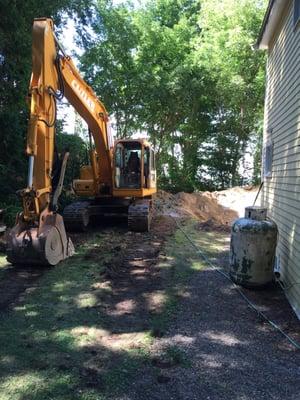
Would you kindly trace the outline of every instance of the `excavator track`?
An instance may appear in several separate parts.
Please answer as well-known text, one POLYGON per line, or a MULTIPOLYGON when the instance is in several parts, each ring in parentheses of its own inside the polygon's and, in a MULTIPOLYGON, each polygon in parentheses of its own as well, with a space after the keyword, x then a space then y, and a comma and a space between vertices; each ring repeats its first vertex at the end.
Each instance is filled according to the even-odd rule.
POLYGON ((88 229, 90 218, 91 216, 114 217, 118 216, 122 217, 127 215, 128 221, 128 226, 129 230, 139 232, 147 232, 150 230, 150 226, 152 213, 151 200, 146 199, 137 201, 126 206, 123 204, 115 205, 117 204, 94 204, 93 202, 85 201, 81 201, 75 202, 64 208, 63 215, 64 221, 67 231, 85 231, 88 229))
POLYGON ((79 201, 71 204, 65 207, 63 213, 63 217, 66 228, 69 231, 83 231, 87 230, 89 224, 90 218, 89 211, 89 207, 91 203, 87 201, 79 201))
POLYGON ((151 200, 144 200, 131 204, 128 208, 128 226, 129 230, 137 232, 148 232, 150 229, 151 219, 152 213, 151 200))

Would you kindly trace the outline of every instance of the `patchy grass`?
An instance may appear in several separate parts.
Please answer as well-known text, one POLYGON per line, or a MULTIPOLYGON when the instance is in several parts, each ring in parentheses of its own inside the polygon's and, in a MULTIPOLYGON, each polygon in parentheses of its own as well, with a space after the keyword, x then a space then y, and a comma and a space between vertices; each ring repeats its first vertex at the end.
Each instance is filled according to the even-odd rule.
MULTIPOLYGON (((153 369, 154 375, 156 367, 151 364, 151 345, 154 336, 160 336, 164 334, 171 319, 176 314, 180 299, 186 295, 186 284, 191 275, 203 268, 203 264, 187 242, 183 234, 179 230, 165 243, 164 254, 160 255, 157 268, 161 271, 162 286, 155 294, 160 305, 152 312, 149 324, 135 332, 129 324, 116 333, 115 329, 123 317, 108 314, 108 308, 113 301, 114 292, 106 273, 115 274, 118 267, 116 259, 122 258, 122 233, 113 233, 109 236, 100 233, 92 235, 86 244, 82 245, 75 256, 44 273, 34 291, 29 291, 21 302, 17 304, 11 312, 0 314, 0 400, 68 400, 105 400, 112 399, 116 393, 124 392, 134 381, 136 373, 144 368, 153 369)), ((222 237, 213 240, 209 233, 196 231, 195 224, 191 222, 185 225, 185 229, 190 236, 201 245, 205 246, 212 257, 216 256, 221 247, 222 237)), ((166 358, 176 365, 189 366, 189 362, 180 349, 173 346, 166 350, 166 358)), ((0 268, 6 264, 5 257, 0 256, 0 268)))
MULTIPOLYGON (((39 281, 39 286, 32 292, 25 295, 25 299, 17 304, 11 312, 0 314, 0 341, 1 345, 0 356, 0 400, 25 400, 68 399, 93 400, 109 399, 113 393, 122 391, 130 381, 135 371, 148 360, 145 344, 149 342, 148 333, 139 334, 139 348, 121 347, 110 346, 109 340, 113 335, 109 318, 104 307, 112 292, 109 282, 105 280, 105 273, 111 270, 115 255, 114 251, 116 244, 120 242, 120 235, 111 236, 107 245, 107 236, 97 233, 87 243, 79 248, 76 255, 50 270, 46 271, 39 281)), ((6 264, 5 257, 1 258, 1 266, 6 264)))
POLYGON ((221 254, 227 251, 230 241, 230 237, 229 233, 225 232, 211 231, 198 230, 196 223, 192 221, 188 221, 183 227, 183 228, 191 239, 205 254, 213 262, 219 258, 221 254))
POLYGON ((94 396, 84 386, 84 370, 82 366, 88 358, 85 350, 95 330, 99 326, 105 324, 105 315, 97 308, 99 291, 87 292, 94 282, 101 279, 101 273, 104 268, 104 263, 109 261, 110 254, 105 254, 97 261, 86 261, 84 256, 101 243, 101 239, 95 237, 88 244, 80 248, 77 255, 44 274, 39 283, 39 287, 32 293, 27 295, 22 303, 18 304, 10 314, 1 314, 0 351, 0 374, 1 378, 0 399, 21 399, 29 398, 33 400, 46 399, 66 399, 72 393, 72 399, 99 399, 99 395, 94 396), (83 340, 76 330, 81 326, 87 329, 83 340))
MULTIPOLYGON (((175 234, 167 243, 165 250, 166 255, 160 262, 159 267, 163 270, 165 270, 166 284, 165 294, 166 294, 162 312, 154 315, 152 323, 152 329, 151 333, 153 337, 158 337, 163 336, 170 320, 176 312, 181 297, 187 295, 185 292, 186 284, 191 275, 196 272, 202 270, 205 266, 204 262, 200 259, 195 250, 181 231, 177 230, 175 234)), ((197 222, 190 220, 185 223, 183 229, 199 247, 207 249, 207 255, 214 259, 224 247, 224 242, 225 234, 217 234, 217 237, 212 237, 213 233, 203 231, 199 232, 197 229, 197 222)))
POLYGON ((177 346, 168 346, 166 350, 164 355, 166 359, 167 360, 173 365, 177 366, 178 365, 182 366, 186 368, 190 368, 191 367, 191 363, 187 356, 185 352, 177 346))

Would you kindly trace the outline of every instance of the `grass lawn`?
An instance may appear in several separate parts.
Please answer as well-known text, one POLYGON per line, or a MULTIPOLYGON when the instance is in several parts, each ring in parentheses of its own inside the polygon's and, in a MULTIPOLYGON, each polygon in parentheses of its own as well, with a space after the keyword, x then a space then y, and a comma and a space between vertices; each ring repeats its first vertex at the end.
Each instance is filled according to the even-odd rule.
MULTIPOLYGON (((103 274, 115 260, 117 244, 122 243, 122 233, 116 233, 110 238, 101 233, 92 234, 88 242, 80 247, 74 257, 45 272, 38 282, 38 287, 28 291, 23 299, 11 311, 0 314, 0 400, 93 400, 110 399, 118 393, 124 392, 134 382, 135 372, 146 366, 155 372, 155 367, 151 363, 151 343, 154 336, 163 334, 176 310, 186 283, 192 274, 202 269, 203 265, 180 231, 176 231, 167 241, 158 259, 157 267, 161 272, 163 281, 162 302, 160 312, 151 316, 150 323, 143 329, 136 332, 129 325, 127 331, 119 335, 114 334, 114 325, 118 319, 108 313, 106 306, 113 302, 114 294, 113 287, 103 274), (111 340, 116 335, 121 342, 111 340)), ((225 235, 197 231, 195 224, 190 222, 185 225, 185 229, 200 246, 205 247, 209 256, 213 258, 224 248, 225 235)), ((175 347, 169 349, 168 357, 176 359, 188 366, 188 363, 175 347)), ((0 280, 1 268, 5 263, 5 258, 0 255, 0 280)), ((126 300, 126 293, 122 294, 126 300)))

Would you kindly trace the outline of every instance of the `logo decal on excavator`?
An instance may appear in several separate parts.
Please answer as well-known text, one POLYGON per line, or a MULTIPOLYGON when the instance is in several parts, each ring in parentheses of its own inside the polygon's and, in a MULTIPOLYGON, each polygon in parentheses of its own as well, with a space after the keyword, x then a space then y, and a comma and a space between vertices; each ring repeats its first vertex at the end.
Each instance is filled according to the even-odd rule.
POLYGON ((79 96, 84 102, 88 107, 90 110, 94 111, 95 109, 95 104, 90 98, 86 92, 80 85, 76 80, 73 80, 71 84, 71 85, 76 92, 79 96))

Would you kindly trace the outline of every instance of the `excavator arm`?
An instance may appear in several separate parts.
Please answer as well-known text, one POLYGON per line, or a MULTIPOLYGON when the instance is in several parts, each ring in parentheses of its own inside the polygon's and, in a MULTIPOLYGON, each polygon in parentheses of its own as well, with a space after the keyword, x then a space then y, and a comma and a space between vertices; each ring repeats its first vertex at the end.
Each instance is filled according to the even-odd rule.
POLYGON ((112 142, 108 129, 108 115, 104 106, 97 98, 93 91, 81 77, 70 57, 65 54, 54 33, 53 21, 48 18, 34 19, 33 28, 32 55, 32 72, 29 89, 30 116, 28 127, 26 153, 29 159, 27 187, 20 192, 23 203, 23 212, 18 215, 15 227, 10 232, 7 252, 9 261, 15 264, 40 264, 53 265, 73 254, 73 246, 71 241, 67 236, 62 218, 57 212, 56 208, 58 198, 61 191, 68 153, 64 155, 63 159, 59 164, 58 179, 54 179, 57 167, 55 160, 55 127, 57 108, 55 104, 65 96, 86 122, 93 137, 95 145, 95 150, 91 150, 91 163, 93 174, 94 192, 98 193, 103 187, 108 193, 112 193, 112 142))
POLYGON ((62 77, 64 88, 64 95, 75 109, 86 122, 88 126, 89 132, 93 137, 95 145, 95 151, 91 150, 90 154, 94 185, 94 195, 103 192, 107 194, 112 194, 112 162, 113 140, 109 129, 108 114, 102 102, 97 97, 89 85, 83 80, 70 57, 63 55, 60 59, 60 72, 62 77))
MULTIPOLYGON (((96 151, 91 153, 91 162, 96 193, 98 193, 100 185, 105 186, 109 194, 112 189, 112 142, 108 129, 108 114, 104 106, 98 99, 92 90, 82 78, 70 57, 65 54, 54 33, 52 19, 34 19, 33 30, 33 67, 29 91, 30 95, 30 117, 26 152, 29 157, 29 165, 28 188, 34 187, 36 193, 36 202, 35 213, 39 216, 40 210, 44 209, 49 200, 48 194, 53 190, 51 182, 53 171, 53 164, 55 136, 56 108, 56 101, 61 100, 64 96, 87 123, 89 130, 93 136, 96 151)), ((30 214, 26 209, 25 218, 30 218, 30 214)))

